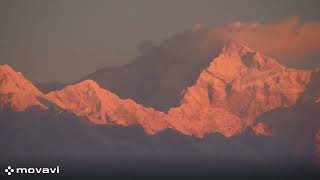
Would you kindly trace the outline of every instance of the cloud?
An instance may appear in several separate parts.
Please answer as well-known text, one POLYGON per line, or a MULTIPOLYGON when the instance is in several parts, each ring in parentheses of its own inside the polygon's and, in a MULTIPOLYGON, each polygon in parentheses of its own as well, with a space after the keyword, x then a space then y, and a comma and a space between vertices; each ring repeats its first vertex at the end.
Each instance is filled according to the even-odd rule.
POLYGON ((200 24, 194 24, 192 28, 193 33, 194 32, 197 32, 201 30, 202 29, 202 25, 200 24))
POLYGON ((235 22, 225 26, 215 27, 209 29, 209 37, 212 36, 216 37, 218 33, 220 36, 229 39, 233 39, 247 45, 249 47, 263 52, 271 56, 275 57, 281 62, 285 64, 297 65, 298 64, 309 64, 306 61, 314 62, 314 58, 312 61, 312 57, 319 57, 320 53, 320 21, 306 22, 301 24, 298 17, 291 17, 284 20, 273 23, 257 23, 235 22))

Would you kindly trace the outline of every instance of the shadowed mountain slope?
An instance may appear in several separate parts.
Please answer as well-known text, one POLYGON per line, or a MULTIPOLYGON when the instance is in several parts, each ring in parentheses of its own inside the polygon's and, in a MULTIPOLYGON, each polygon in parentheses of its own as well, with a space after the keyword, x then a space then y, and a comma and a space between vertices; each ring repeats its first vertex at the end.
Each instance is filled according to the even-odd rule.
POLYGON ((158 46, 149 47, 149 50, 144 52, 131 64, 118 67, 110 67, 102 69, 85 77, 84 79, 91 79, 97 82, 98 84, 125 99, 129 98, 134 100, 138 103, 148 107, 152 107, 161 111, 166 111, 172 107, 179 106, 181 98, 181 92, 187 87, 193 85, 196 81, 201 71, 208 66, 213 58, 216 57, 223 47, 223 43, 214 38, 213 37, 210 41, 207 36, 207 32, 203 30, 200 32, 187 31, 176 35, 166 40, 158 46))

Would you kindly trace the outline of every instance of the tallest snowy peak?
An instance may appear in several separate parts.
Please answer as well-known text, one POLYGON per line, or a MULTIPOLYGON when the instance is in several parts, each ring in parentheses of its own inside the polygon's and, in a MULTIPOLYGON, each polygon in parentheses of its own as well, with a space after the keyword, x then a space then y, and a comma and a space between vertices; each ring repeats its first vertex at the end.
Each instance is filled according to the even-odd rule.
POLYGON ((249 53, 254 53, 255 51, 253 50, 241 43, 233 40, 229 40, 231 41, 227 42, 222 51, 222 53, 237 54, 243 55, 249 53))
POLYGON ((217 58, 213 60, 213 63, 224 64, 228 66, 233 66, 239 68, 241 67, 257 69, 257 70, 262 71, 270 69, 281 69, 285 68, 281 65, 274 59, 266 56, 262 53, 249 48, 246 46, 238 42, 234 41, 229 41, 225 46, 218 57, 217 58), (215 61, 220 61, 218 62, 214 62, 215 61))

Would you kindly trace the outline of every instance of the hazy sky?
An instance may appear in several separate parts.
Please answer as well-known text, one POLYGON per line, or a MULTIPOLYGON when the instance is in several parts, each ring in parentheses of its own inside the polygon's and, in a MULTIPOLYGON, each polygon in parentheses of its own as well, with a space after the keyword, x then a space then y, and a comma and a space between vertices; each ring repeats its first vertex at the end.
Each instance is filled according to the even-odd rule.
POLYGON ((195 24, 201 24, 205 26, 219 25, 237 21, 271 22, 291 16, 299 16, 301 21, 320 20, 320 15, 319 11, 320 1, 316 0, 311 1, 303 0, 224 0, 220 1, 208 0, 119 0, 112 1, 108 0, 0 0, 0 64, 8 63, 24 73, 28 78, 36 82, 57 80, 62 81, 71 81, 78 80, 83 76, 105 66, 112 66, 127 63, 134 59, 137 53, 137 45, 144 40, 150 40, 157 42, 174 34, 191 28, 195 24))

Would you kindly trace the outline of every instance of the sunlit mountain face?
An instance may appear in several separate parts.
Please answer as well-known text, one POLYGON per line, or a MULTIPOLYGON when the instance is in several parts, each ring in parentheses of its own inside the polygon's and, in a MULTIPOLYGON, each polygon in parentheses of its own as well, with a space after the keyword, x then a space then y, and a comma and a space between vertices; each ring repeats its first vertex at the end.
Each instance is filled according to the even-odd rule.
POLYGON ((299 24, 298 18, 294 17, 277 24, 244 23, 236 22, 226 26, 210 28, 203 28, 199 25, 195 26, 191 30, 176 34, 157 45, 147 45, 139 56, 130 64, 113 67, 104 67, 83 77, 73 83, 50 82, 46 83, 33 83, 10 64, 0 65, 0 139, 3 144, 0 149, 0 166, 60 166, 65 176, 113 176, 120 177, 133 175, 150 177, 161 175, 171 177, 259 177, 264 176, 275 177, 316 177, 320 167, 320 66, 308 57, 317 57, 320 51, 317 42, 319 26, 318 22, 299 24), (278 38, 269 39, 276 34, 282 35, 278 38))

